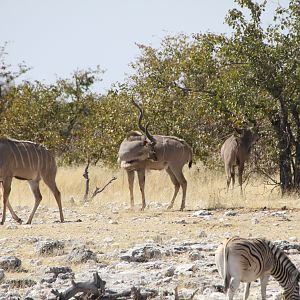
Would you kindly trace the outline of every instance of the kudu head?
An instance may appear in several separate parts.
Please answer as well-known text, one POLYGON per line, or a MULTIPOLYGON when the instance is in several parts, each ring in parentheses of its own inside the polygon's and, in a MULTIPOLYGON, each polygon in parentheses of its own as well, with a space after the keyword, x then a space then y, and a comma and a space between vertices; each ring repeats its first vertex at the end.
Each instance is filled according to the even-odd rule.
POLYGON ((142 120, 144 116, 144 114, 143 110, 137 102, 132 99, 132 103, 137 107, 140 113, 138 121, 138 126, 139 128, 142 132, 146 139, 144 141, 144 147, 150 149, 149 154, 149 158, 154 160, 158 160, 157 159, 155 151, 156 140, 153 136, 148 130, 149 124, 148 122, 145 127, 142 124, 142 120))
POLYGON ((240 129, 241 128, 234 128, 237 133, 238 133, 239 137, 241 140, 242 141, 250 147, 259 139, 258 128, 256 124, 253 127, 240 129))

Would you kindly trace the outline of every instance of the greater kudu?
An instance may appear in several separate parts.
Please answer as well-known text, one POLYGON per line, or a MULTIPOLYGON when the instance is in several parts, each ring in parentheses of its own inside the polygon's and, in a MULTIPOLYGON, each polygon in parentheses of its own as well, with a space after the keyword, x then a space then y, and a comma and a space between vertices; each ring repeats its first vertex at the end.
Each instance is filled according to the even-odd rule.
POLYGON ((61 202, 61 195, 56 185, 55 178, 57 169, 54 157, 51 152, 41 145, 39 144, 27 141, 20 141, 4 137, 0 137, 0 181, 2 182, 3 194, 3 212, 1 224, 4 224, 6 216, 6 207, 10 210, 12 217, 19 223, 23 222, 16 214, 8 201, 11 188, 12 179, 15 178, 28 181, 33 194, 35 198, 35 204, 26 224, 30 224, 35 213, 42 199, 39 187, 39 182, 42 178, 45 183, 51 190, 55 198, 59 208, 60 218, 60 222, 64 221, 61 202))
POLYGON ((118 161, 121 162, 121 166, 127 171, 130 194, 131 207, 134 207, 133 185, 134 181, 134 171, 136 171, 138 175, 139 184, 142 197, 142 211, 146 207, 145 194, 144 190, 145 186, 145 169, 156 170, 166 169, 166 171, 169 175, 175 189, 171 202, 167 209, 172 208, 180 187, 182 187, 182 201, 180 210, 184 210, 185 206, 187 183, 182 171, 183 167, 187 162, 190 168, 192 164, 192 149, 184 140, 171 136, 155 135, 151 135, 148 129, 148 124, 144 128, 141 123, 141 122, 144 115, 141 107, 133 100, 134 105, 139 109, 140 113, 138 124, 139 128, 142 132, 132 131, 127 134, 127 136, 121 144, 118 155, 118 161))
POLYGON ((240 130, 236 129, 236 131, 240 134, 239 138, 233 135, 228 138, 224 143, 221 148, 221 156, 224 162, 226 175, 227 175, 227 191, 229 188, 231 182, 233 189, 235 182, 235 166, 239 167, 238 168, 238 177, 240 189, 242 194, 242 177, 244 169, 244 164, 249 158, 252 145, 257 141, 258 137, 257 133, 253 132, 249 129, 244 129, 240 130))

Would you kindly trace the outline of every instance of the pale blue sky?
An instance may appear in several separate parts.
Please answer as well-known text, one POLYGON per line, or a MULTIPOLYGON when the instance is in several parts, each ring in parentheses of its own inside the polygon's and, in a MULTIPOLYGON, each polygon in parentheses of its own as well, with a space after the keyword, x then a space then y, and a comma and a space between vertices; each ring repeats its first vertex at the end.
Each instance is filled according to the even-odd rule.
MULTIPOLYGON (((94 68, 98 65, 106 71, 103 76, 103 81, 98 84, 97 90, 104 92, 116 81, 123 82, 125 74, 130 72, 129 63, 133 61, 140 53, 135 43, 140 43, 158 47, 163 36, 181 33, 204 33, 208 31, 218 33, 229 33, 229 28, 223 23, 227 11, 235 6, 234 0, 0 0, 0 9, 1 13, 0 24, 0 46, 7 42, 8 62, 14 66, 23 61, 33 69, 21 78, 32 80, 41 80, 47 83, 53 82, 59 77, 69 77, 74 70, 81 69, 94 68)), ((274 7, 279 3, 283 6, 288 5, 289 0, 269 0, 270 5, 274 7)), ((272 14, 270 9, 265 15, 266 24, 272 22, 272 14)))

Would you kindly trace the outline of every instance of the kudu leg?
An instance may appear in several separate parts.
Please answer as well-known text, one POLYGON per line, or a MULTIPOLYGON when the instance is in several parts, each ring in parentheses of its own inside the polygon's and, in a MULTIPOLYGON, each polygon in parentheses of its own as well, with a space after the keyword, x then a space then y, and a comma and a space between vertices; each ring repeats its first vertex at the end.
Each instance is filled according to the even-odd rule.
POLYGON ((39 181, 31 180, 28 181, 28 182, 35 199, 35 201, 34 206, 26 224, 31 224, 33 217, 42 199, 42 196, 39 187, 39 181))
POLYGON ((9 210, 13 218, 17 223, 22 224, 22 219, 19 218, 14 211, 11 205, 10 204, 9 200, 7 203, 7 207, 9 210))
POLYGON ((129 171, 127 170, 128 183, 130 194, 130 201, 131 209, 135 208, 134 207, 134 197, 133 193, 134 177, 134 171, 129 171))
POLYGON ((142 205, 141 210, 144 210, 146 206, 145 193, 145 169, 141 169, 137 171, 138 175, 139 185, 142 197, 142 205))
POLYGON ((166 171, 169 175, 171 180, 174 185, 174 192, 170 205, 169 204, 168 209, 172 209, 173 206, 177 195, 180 187, 180 185, 178 181, 173 173, 169 167, 166 170, 166 171))
POLYGON ((12 179, 10 176, 9 178, 5 178, 2 182, 3 196, 3 207, 2 218, 1 225, 3 225, 5 221, 6 217, 6 209, 8 205, 9 207, 8 202, 9 196, 11 189, 11 185, 12 179))
POLYGON ((227 192, 229 191, 230 183, 232 183, 232 189, 234 188, 235 182, 235 170, 233 166, 232 167, 228 166, 225 167, 225 172, 227 176, 227 192))
POLYGON ((61 198, 61 194, 57 187, 55 180, 55 176, 43 177, 43 179, 45 183, 49 188, 53 194, 55 198, 59 209, 60 217, 60 221, 63 222, 64 222, 64 218, 62 208, 61 198))
POLYGON ((170 167, 171 170, 173 174, 174 174, 182 189, 182 201, 180 209, 180 211, 183 211, 185 207, 186 194, 187 188, 187 182, 182 172, 182 167, 181 169, 179 168, 170 167))
POLYGON ((242 182, 242 176, 244 169, 244 165, 242 164, 238 166, 238 178, 239 182, 240 190, 241 195, 243 195, 242 182))
MULTIPOLYGON (((7 207, 9 210, 13 218, 17 223, 21 224, 22 222, 22 220, 17 216, 12 207, 10 204, 9 200, 7 200, 7 207)), ((3 194, 4 196, 4 186, 2 183, 3 194)), ((12 181, 11 179, 10 183, 12 181)))

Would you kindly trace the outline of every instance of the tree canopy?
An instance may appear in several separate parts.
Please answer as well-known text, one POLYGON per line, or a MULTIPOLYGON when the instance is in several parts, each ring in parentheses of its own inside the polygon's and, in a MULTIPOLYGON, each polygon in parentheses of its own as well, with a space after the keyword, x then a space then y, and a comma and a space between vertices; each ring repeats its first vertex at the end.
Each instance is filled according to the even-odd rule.
POLYGON ((137 112, 130 102, 132 97, 140 101, 145 111, 145 117, 150 124, 152 133, 177 136, 184 139, 192 146, 195 159, 199 159, 211 167, 219 164, 219 149, 225 138, 232 133, 234 128, 258 126, 261 139, 257 146, 257 169, 270 177, 277 173, 279 178, 273 177, 273 181, 280 185, 282 192, 299 191, 300 185, 300 0, 291 0, 288 7, 278 7, 274 13, 274 19, 272 24, 265 26, 263 16, 267 2, 257 3, 250 0, 235 0, 239 7, 229 11, 225 21, 232 29, 231 35, 223 35, 214 33, 167 36, 161 41, 160 47, 156 48, 146 45, 138 45, 141 55, 130 64, 134 72, 122 83, 118 83, 105 95, 96 94, 92 89, 93 85, 101 79, 102 70, 98 67, 94 70, 77 70, 69 78, 57 80, 55 84, 49 85, 39 82, 23 82, 17 85, 7 84, 28 70, 24 65, 15 74, 5 63, 5 47, 0 51, 1 77, 5 83, 5 93, 1 93, 0 113, 1 117, 0 132, 4 135, 41 142, 55 150, 63 163, 79 163, 89 160, 95 162, 101 161, 111 165, 116 163, 118 148, 127 131, 137 129, 137 112))

